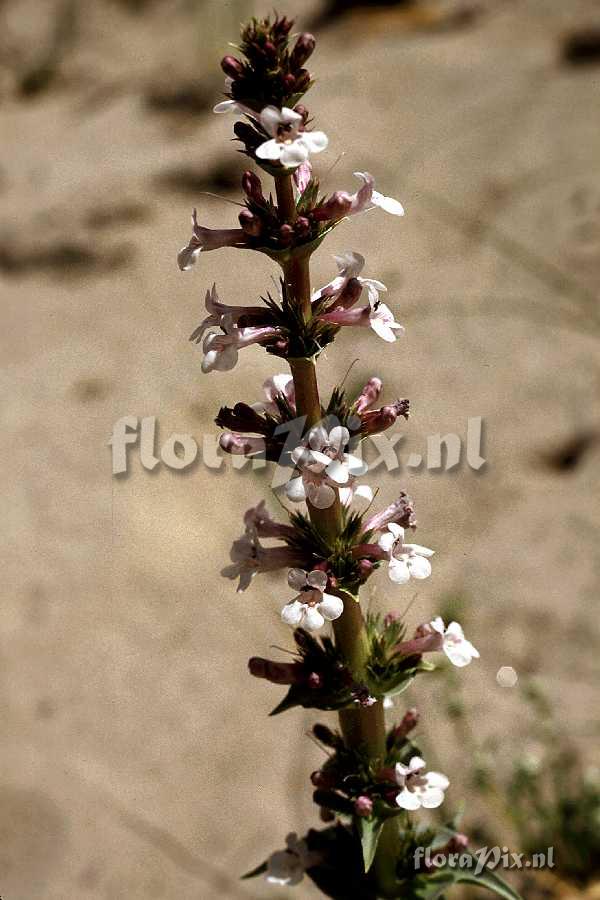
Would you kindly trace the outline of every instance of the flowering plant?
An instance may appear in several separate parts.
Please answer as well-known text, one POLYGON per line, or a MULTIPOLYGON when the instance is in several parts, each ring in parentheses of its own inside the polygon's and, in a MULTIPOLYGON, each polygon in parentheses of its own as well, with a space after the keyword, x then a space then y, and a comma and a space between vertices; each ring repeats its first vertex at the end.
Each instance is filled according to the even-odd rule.
POLYGON ((387 289, 379 280, 361 276, 366 260, 351 250, 335 256, 339 274, 319 290, 310 290, 310 257, 320 244, 345 218, 376 207, 396 217, 405 215, 401 203, 376 191, 371 174, 357 171, 358 190, 322 195, 310 159, 328 148, 327 135, 314 129, 308 109, 300 102, 314 80, 305 66, 316 45, 311 34, 301 34, 292 41, 290 19, 279 17, 251 21, 242 31, 238 57, 224 57, 225 96, 214 112, 237 114, 234 131, 244 153, 274 180, 275 198, 264 193, 261 179, 250 169, 242 177, 244 201, 236 228, 217 230, 200 225, 194 209, 192 237, 177 257, 181 270, 191 269, 202 252, 227 247, 263 252, 282 267, 277 296, 265 295, 262 304, 227 305, 220 300, 215 285, 206 294, 207 315, 190 338, 202 346, 204 373, 232 370, 242 349, 254 345, 287 362, 290 372, 273 375, 264 385, 264 399, 221 408, 215 422, 225 429, 219 442, 225 451, 274 461, 289 475, 284 494, 291 505, 288 523, 272 519, 263 500, 245 513, 243 534, 234 542, 224 576, 238 580, 238 591, 246 590, 257 573, 287 568, 287 586, 280 618, 294 629, 295 653, 291 663, 253 657, 248 664, 251 675, 288 688, 273 712, 279 714, 294 706, 339 711, 339 731, 317 723, 312 734, 328 754, 325 764, 310 777, 325 828, 287 837, 286 845, 246 877, 262 875, 274 885, 296 885, 306 873, 327 897, 339 898, 437 898, 457 881, 474 881, 508 899, 518 896, 487 869, 475 876, 471 865, 432 871, 415 870, 415 848, 433 846, 465 851, 465 836, 420 823, 420 812, 440 807, 451 784, 445 774, 428 771, 413 735, 418 722, 417 710, 407 710, 398 725, 386 729, 384 709, 417 676, 435 668, 426 655, 443 652, 453 665, 463 668, 480 655, 455 621, 446 626, 440 617, 419 626, 411 637, 398 615, 363 615, 359 597, 360 587, 382 566, 395 586, 430 576, 433 550, 405 539, 416 526, 413 501, 404 493, 380 512, 369 512, 374 492, 358 480, 369 471, 361 456, 361 440, 386 429, 410 411, 406 398, 374 408, 384 386, 372 376, 355 398, 338 385, 327 402, 320 397, 315 360, 343 327, 366 327, 391 344, 405 331, 379 296, 387 289))

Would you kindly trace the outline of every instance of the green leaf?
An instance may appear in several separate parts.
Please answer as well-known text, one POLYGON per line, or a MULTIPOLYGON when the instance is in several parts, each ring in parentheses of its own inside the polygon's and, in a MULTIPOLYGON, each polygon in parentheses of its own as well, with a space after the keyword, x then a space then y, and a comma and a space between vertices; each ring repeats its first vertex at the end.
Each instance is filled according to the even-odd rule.
POLYGON ((267 871, 268 865, 266 861, 261 864, 251 871, 241 876, 241 880, 245 880, 253 878, 265 873, 267 871))
POLYGON ((373 817, 371 818, 358 818, 357 823, 360 838, 362 847, 365 872, 368 872, 373 862, 378 842, 384 823, 381 819, 373 817))
POLYGON ((469 854, 460 854, 471 856, 473 863, 471 868, 441 868, 423 878, 417 896, 423 900, 439 900, 454 885, 460 883, 469 883, 488 890, 505 900, 522 900, 521 896, 490 869, 485 869, 477 875, 475 869, 478 861, 469 854))

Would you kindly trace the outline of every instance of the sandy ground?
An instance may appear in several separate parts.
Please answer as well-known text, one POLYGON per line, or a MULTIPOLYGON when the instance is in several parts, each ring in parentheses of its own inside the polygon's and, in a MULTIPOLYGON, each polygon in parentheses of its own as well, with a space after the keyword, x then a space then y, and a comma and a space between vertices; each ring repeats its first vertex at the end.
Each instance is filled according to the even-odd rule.
MULTIPOLYGON (((182 474, 161 465, 150 475, 133 450, 129 477, 112 479, 108 438, 120 416, 157 416, 162 444, 173 431, 204 439, 219 404, 256 399, 274 360, 250 349, 232 374, 203 377, 188 335, 202 314, 204 290, 215 280, 226 302, 254 302, 276 270, 267 260, 229 250, 204 256, 194 272, 178 273, 174 253, 188 239, 190 207, 196 203, 206 224, 233 224, 236 210, 199 192, 230 193, 238 159, 228 141, 232 122, 207 111, 222 85, 215 65, 243 16, 269 10, 269 2, 156 3, 78 2, 70 18, 60 3, 4 0, 0 5, 3 67, 0 78, 0 278, 3 311, 2 486, 5 513, 0 644, 0 893, 5 900, 276 898, 261 882, 239 883, 238 876, 280 845, 286 832, 316 823, 307 777, 322 757, 305 735, 313 714, 266 718, 281 692, 246 676, 246 658, 291 642, 277 615, 286 594, 279 579, 266 577, 241 597, 218 575, 245 508, 264 494, 266 483, 248 473, 211 472, 201 463, 182 474), (36 92, 35 71, 59 55, 51 83, 36 92)), ((313 67, 320 77, 309 101, 331 143, 319 162, 326 188, 351 187, 353 169, 372 171, 382 191, 402 199, 408 213, 401 222, 375 212, 342 226, 314 259, 315 284, 332 277, 334 252, 357 248, 368 258, 368 274, 384 281, 407 336, 390 348, 364 335, 343 335, 321 363, 323 384, 333 386, 356 357, 349 384, 378 372, 392 396, 409 396, 413 410, 402 452, 422 452, 429 434, 465 431, 468 417, 484 417, 487 466, 477 474, 463 464, 454 474, 398 471, 382 478, 382 503, 404 486, 417 500, 420 542, 437 549, 433 578, 420 586, 408 618, 412 625, 459 596, 482 661, 461 676, 481 729, 501 726, 522 747, 523 709, 494 679, 501 664, 535 675, 555 699, 565 728, 582 734, 593 705, 599 645, 596 624, 598 518, 593 476, 599 462, 598 375, 600 228, 598 97, 600 67, 562 65, 559 46, 566 29, 598 20, 597 3, 558 0, 488 0, 476 15, 425 25, 397 12, 353 16, 323 29, 313 67)), ((441 720, 435 679, 417 685, 429 755, 453 777, 448 810, 458 808, 466 761, 441 720)), ((383 572, 370 582, 368 596, 381 609, 403 609, 414 592, 393 590, 383 572)), ((308 20, 320 5, 296 0, 285 7, 308 20)), ((303 884, 296 897, 317 896, 303 884)))

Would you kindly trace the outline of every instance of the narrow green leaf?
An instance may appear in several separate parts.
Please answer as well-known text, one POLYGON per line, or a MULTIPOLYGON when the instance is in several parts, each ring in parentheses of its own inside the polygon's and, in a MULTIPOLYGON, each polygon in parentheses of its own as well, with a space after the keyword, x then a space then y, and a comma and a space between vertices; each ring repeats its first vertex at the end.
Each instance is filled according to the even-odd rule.
POLYGON ((368 872, 373 862, 378 842, 384 822, 376 818, 358 818, 357 823, 362 847, 365 872, 368 872))

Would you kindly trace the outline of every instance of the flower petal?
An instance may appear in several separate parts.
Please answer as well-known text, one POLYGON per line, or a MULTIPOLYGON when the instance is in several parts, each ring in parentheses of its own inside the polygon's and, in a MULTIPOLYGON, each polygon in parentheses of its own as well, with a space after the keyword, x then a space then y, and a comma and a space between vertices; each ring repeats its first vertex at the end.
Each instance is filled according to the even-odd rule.
POLYGON ((296 599, 284 606, 281 612, 281 618, 284 623, 293 627, 297 626, 304 620, 307 607, 296 599))
POLYGON ((306 610, 303 623, 305 628, 309 631, 315 631, 320 629, 324 624, 325 620, 324 618, 316 607, 307 607, 306 610))
POLYGON ((326 587, 327 581, 327 575, 324 571, 316 569, 307 574, 306 579, 306 583, 310 586, 317 589, 322 593, 326 587))
POLYGON ((326 149, 328 145, 328 137, 323 131, 306 131, 301 133, 301 139, 306 145, 310 153, 319 153, 326 149))
POLYGON ((292 589, 300 591, 307 586, 307 573, 305 570, 298 568, 293 568, 289 570, 287 578, 288 584, 292 589))
POLYGON ((403 539, 405 531, 404 528, 397 523, 393 522, 389 522, 387 526, 389 531, 394 537, 396 539, 403 539))
POLYGON ((421 799, 420 797, 421 805, 426 809, 432 809, 440 807, 444 801, 444 791, 439 788, 431 788, 427 787, 421 794, 421 799))
POLYGON ((290 143, 286 143, 280 144, 281 150, 279 158, 283 166, 290 168, 296 167, 306 162, 309 156, 309 150, 303 140, 298 139, 290 143))
POLYGON ((415 544, 407 543, 403 545, 406 550, 414 552, 417 556, 430 557, 434 555, 435 551, 421 545, 415 544))
POLYGON ((280 110, 276 107, 272 105, 264 107, 260 114, 260 120, 261 124, 267 133, 274 137, 277 135, 279 126, 282 124, 282 118, 280 110))
POLYGON ((398 216, 404 216, 405 212, 401 203, 393 198, 384 196, 377 191, 373 190, 371 200, 372 203, 390 214, 398 216))
POLYGON ((379 547, 388 553, 391 551, 395 543, 395 539, 393 534, 389 532, 386 532, 379 537, 378 542, 379 547))
POLYGON ((411 811, 414 811, 420 808, 421 804, 421 800, 415 792, 411 792, 406 788, 396 796, 396 801, 397 805, 404 809, 411 811))
POLYGON ((293 502, 301 502, 306 500, 306 491, 303 479, 300 475, 289 480, 286 484, 285 491, 287 498, 293 502))
POLYGON ((406 584, 410 579, 410 571, 405 561, 392 558, 389 563, 388 568, 389 579, 398 584, 406 584))
POLYGON ((343 600, 339 597, 325 593, 323 595, 323 600, 318 604, 318 608, 321 614, 328 620, 335 620, 343 613, 344 607, 343 600))
POLYGON ((261 159, 272 160, 279 160, 281 156, 283 145, 274 139, 271 139, 261 144, 256 148, 255 153, 256 156, 261 159))
POLYGON ((347 484, 350 476, 347 466, 342 462, 338 460, 330 460, 326 470, 327 475, 332 481, 342 485, 347 484))
POLYGON ((411 576, 416 579, 420 580, 428 578, 432 572, 432 567, 428 560, 420 556, 413 557, 410 557, 407 561, 407 565, 411 576))

